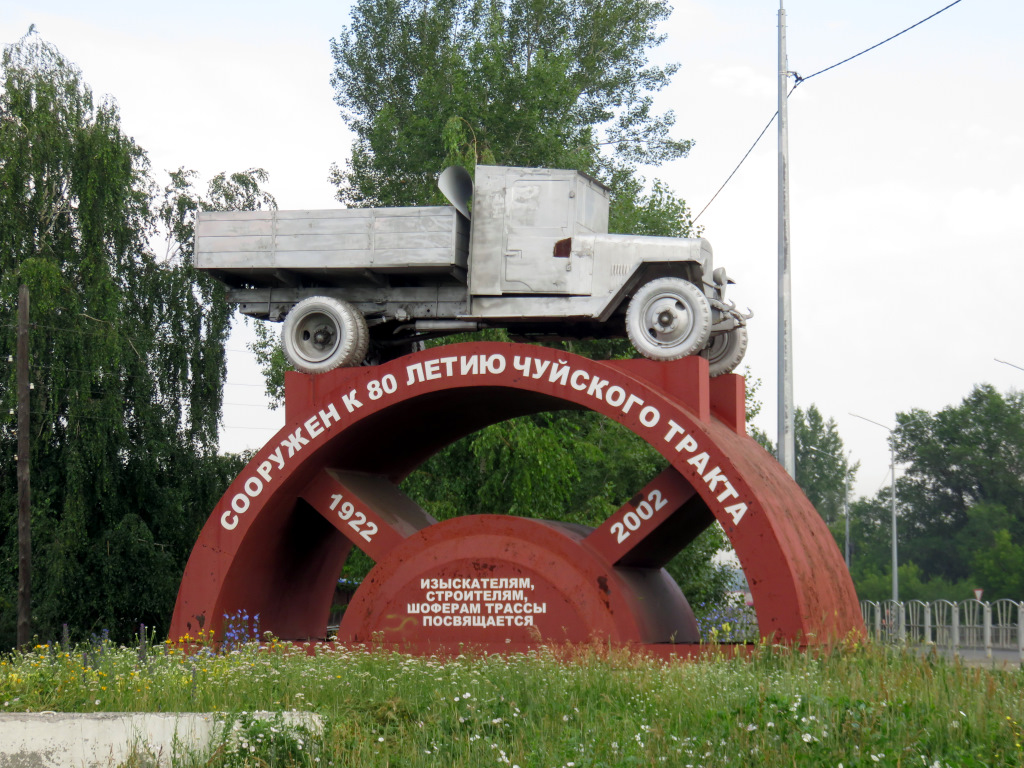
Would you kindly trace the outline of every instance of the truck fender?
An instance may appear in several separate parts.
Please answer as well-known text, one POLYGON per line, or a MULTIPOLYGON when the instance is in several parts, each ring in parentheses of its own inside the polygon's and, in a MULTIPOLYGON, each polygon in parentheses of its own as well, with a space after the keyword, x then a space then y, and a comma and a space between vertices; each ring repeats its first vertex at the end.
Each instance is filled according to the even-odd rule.
POLYGON ((695 262, 659 262, 643 262, 639 263, 617 291, 609 297, 608 301, 604 304, 597 318, 602 323, 607 322, 628 300, 640 286, 652 280, 663 277, 679 277, 687 280, 695 284, 707 293, 707 289, 703 283, 700 264, 695 262))

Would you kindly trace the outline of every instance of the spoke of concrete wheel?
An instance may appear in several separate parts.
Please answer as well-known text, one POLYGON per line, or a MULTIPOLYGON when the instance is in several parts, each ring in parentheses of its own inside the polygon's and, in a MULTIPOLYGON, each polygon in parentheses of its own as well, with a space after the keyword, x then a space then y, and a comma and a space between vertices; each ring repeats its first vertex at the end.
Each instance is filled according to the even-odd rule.
POLYGON ((691 542, 715 520, 713 514, 695 492, 691 484, 673 467, 667 467, 638 493, 611 515, 585 539, 585 543, 612 565, 638 567, 662 567, 691 542))
POLYGON ((356 546, 363 550, 372 560, 377 561, 412 534, 437 521, 402 492, 385 476, 329 469, 325 469, 315 476, 300 495, 356 546))

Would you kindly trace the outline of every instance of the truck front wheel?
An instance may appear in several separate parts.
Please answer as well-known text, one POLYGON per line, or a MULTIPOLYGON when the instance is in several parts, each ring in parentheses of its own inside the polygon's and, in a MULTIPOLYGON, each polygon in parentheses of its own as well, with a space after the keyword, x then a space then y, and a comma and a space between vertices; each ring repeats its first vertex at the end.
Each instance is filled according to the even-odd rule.
POLYGON ((299 371, 312 374, 324 373, 340 366, 357 366, 365 357, 369 340, 369 335, 365 319, 359 311, 349 303, 329 297, 315 296, 299 301, 285 317, 282 333, 282 347, 288 361, 299 371))
POLYGON ((662 277, 644 284, 634 294, 627 308, 626 321, 627 334, 634 347, 644 356, 654 360, 665 361, 673 360, 697 353, 705 347, 709 339, 711 326, 711 308, 701 289, 685 279, 673 277, 662 277))
POLYGON ((714 377, 732 372, 739 364, 744 357, 748 341, 747 330, 745 326, 738 326, 726 332, 713 337, 708 347, 709 375, 714 377))

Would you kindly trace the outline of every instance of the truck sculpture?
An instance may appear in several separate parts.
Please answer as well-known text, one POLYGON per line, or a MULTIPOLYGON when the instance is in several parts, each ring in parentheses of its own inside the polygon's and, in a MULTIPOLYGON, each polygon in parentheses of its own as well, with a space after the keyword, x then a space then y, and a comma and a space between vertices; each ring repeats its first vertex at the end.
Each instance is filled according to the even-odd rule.
POLYGON ((196 225, 195 264, 227 285, 227 299, 248 316, 283 322, 282 343, 287 360, 299 371, 318 374, 337 367, 384 361, 418 348, 425 339, 486 328, 507 328, 513 335, 546 339, 627 336, 642 355, 655 360, 672 360, 697 353, 708 357, 712 376, 733 371, 747 347, 746 315, 725 299, 728 274, 713 267, 711 244, 703 238, 679 238, 608 234, 609 188, 585 174, 568 170, 534 169, 477 165, 475 186, 464 168, 452 165, 439 176, 438 185, 452 206, 301 211, 201 212, 196 225))

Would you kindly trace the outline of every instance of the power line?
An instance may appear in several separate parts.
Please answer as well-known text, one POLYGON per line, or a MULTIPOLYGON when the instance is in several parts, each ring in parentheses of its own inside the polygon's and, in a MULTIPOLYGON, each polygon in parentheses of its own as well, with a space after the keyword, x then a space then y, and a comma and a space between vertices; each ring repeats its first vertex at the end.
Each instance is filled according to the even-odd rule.
MULTIPOLYGON (((794 75, 795 83, 787 95, 787 99, 800 84, 819 75, 838 67, 887 43, 933 18, 961 2, 963 0, 953 0, 955 1, 916 23, 862 51, 814 73, 806 77, 802 77, 796 72, 789 73, 794 75)), ((691 223, 695 223, 707 209, 733 177, 757 145, 761 139, 778 116, 777 110, 770 119, 762 131, 735 168, 708 202, 693 219, 691 223)))
POLYGON ((948 5, 916 23, 876 44, 858 53, 810 75, 806 77, 801 77, 797 74, 795 79, 797 84, 817 76, 848 62, 889 42, 920 25, 937 16, 945 11, 963 1, 961 0, 956 0, 948 5))
MULTIPOLYGON (((733 177, 757 145, 761 139, 778 116, 778 110, 772 116, 762 131, 734 169, 708 202, 694 218, 691 223, 695 223, 717 197, 733 177)), ((787 97, 791 95, 799 83, 788 92, 787 97)))

